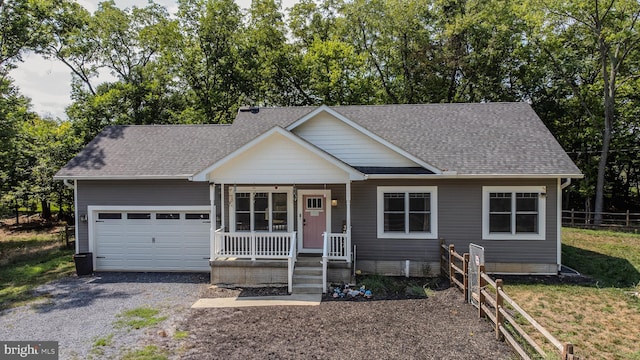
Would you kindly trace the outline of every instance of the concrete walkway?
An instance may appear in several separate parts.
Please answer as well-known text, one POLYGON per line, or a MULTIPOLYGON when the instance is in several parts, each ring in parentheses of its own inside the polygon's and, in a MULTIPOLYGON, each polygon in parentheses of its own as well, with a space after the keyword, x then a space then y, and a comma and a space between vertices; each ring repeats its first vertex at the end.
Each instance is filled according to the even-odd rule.
POLYGON ((191 307, 194 308, 223 308, 246 307, 282 306, 316 306, 320 304, 322 296, 321 294, 301 294, 299 295, 277 296, 243 297, 217 298, 203 298, 196 301, 191 307))

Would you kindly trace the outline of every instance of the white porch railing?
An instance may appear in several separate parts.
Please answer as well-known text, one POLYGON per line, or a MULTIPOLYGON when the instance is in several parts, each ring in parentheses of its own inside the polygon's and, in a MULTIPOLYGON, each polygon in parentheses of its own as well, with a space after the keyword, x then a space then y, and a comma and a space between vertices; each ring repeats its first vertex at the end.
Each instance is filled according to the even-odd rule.
POLYGON ((212 259, 215 260, 219 258, 242 258, 254 260, 259 259, 287 259, 290 255, 292 246, 295 246, 296 232, 289 233, 235 232, 223 232, 221 228, 215 231, 214 242, 212 245, 212 259))
POLYGON ((284 259, 288 260, 288 291, 292 292, 293 271, 297 256, 297 237, 296 232, 287 233, 249 232, 224 232, 223 229, 219 229, 214 232, 211 247, 211 260, 215 260, 225 258, 250 259, 254 261, 258 259, 284 259))
POLYGON ((345 233, 323 233, 323 253, 322 258, 323 280, 323 292, 327 292, 327 276, 328 260, 343 260, 351 264, 351 242, 350 229, 345 233))

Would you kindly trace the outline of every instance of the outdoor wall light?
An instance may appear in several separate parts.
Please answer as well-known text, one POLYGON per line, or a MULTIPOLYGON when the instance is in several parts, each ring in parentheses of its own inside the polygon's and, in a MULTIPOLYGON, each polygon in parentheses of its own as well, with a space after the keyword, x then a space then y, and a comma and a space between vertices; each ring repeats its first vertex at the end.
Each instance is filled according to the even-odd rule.
POLYGON ((88 220, 87 214, 83 214, 80 216, 80 220, 83 222, 87 222, 88 220))
POLYGON ((337 207, 338 205, 338 200, 336 199, 332 199, 331 202, 331 206, 333 207, 337 207))

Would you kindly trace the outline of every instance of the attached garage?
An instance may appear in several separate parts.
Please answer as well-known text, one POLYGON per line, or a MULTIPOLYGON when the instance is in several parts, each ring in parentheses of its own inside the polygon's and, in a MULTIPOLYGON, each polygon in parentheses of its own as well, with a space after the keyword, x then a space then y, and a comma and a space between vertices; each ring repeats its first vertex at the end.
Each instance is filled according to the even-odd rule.
POLYGON ((99 271, 178 271, 209 272, 210 236, 211 219, 208 207, 178 208, 139 208, 89 207, 89 218, 90 250, 94 256, 94 270, 99 271))

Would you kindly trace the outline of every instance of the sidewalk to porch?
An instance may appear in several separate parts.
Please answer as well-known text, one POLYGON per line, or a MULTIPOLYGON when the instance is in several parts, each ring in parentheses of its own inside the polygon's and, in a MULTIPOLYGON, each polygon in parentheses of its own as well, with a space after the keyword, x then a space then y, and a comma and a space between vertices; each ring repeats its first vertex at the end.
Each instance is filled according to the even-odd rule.
POLYGON ((196 301, 190 308, 226 308, 249 307, 282 306, 316 306, 321 303, 322 295, 320 294, 293 294, 295 295, 279 296, 240 297, 222 298, 203 298, 196 301))

